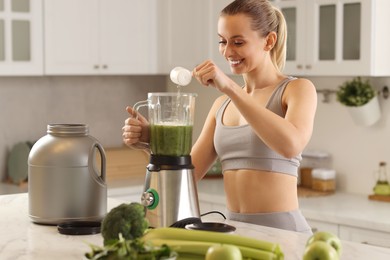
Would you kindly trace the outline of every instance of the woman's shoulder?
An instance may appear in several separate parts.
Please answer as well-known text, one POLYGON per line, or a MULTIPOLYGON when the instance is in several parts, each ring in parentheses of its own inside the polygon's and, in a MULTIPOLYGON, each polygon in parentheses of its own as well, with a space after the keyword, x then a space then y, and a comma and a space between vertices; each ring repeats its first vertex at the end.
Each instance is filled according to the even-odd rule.
POLYGON ((228 96, 226 95, 222 95, 220 96, 219 96, 215 99, 213 104, 212 107, 213 108, 217 108, 217 109, 222 106, 224 102, 228 99, 228 96))
POLYGON ((222 95, 221 95, 215 99, 214 103, 217 104, 222 105, 222 103, 223 103, 228 99, 230 98, 225 94, 224 94, 222 95))
POLYGON ((307 88, 315 88, 314 84, 308 79, 304 78, 290 77, 291 79, 288 84, 290 86, 302 87, 307 88))
POLYGON ((220 96, 215 99, 210 111, 210 113, 214 114, 215 116, 217 112, 228 99, 229 99, 227 95, 222 95, 220 96))
POLYGON ((295 97, 300 99, 310 97, 314 98, 314 96, 317 96, 316 89, 314 85, 309 79, 303 78, 295 78, 288 83, 284 92, 284 97, 288 98, 289 97, 295 97))
POLYGON ((285 90, 285 92, 289 93, 294 93, 307 92, 316 93, 316 89, 314 85, 309 79, 303 78, 290 77, 290 79, 287 84, 285 90))

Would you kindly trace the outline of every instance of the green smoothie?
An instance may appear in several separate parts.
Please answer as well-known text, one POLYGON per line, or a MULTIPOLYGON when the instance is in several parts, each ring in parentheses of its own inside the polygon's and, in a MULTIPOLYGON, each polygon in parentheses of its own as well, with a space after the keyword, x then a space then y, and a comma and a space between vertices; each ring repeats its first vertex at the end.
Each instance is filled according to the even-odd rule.
POLYGON ((151 137, 150 144, 151 150, 154 155, 177 156, 185 156, 190 154, 192 145, 192 135, 193 125, 151 125, 151 137))

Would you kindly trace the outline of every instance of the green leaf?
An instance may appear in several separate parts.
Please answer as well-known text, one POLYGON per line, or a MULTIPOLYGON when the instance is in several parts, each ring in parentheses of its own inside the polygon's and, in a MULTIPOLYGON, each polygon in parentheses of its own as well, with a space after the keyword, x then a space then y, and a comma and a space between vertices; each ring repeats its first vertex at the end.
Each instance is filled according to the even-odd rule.
POLYGON ((369 102, 375 96, 375 92, 368 80, 363 82, 360 77, 358 77, 351 80, 352 81, 347 81, 341 85, 336 93, 337 99, 339 102, 347 106, 361 106, 369 102))
POLYGON ((152 244, 145 243, 139 239, 127 240, 123 238, 122 234, 119 234, 119 240, 111 241, 109 245, 105 245, 101 247, 94 245, 90 245, 92 252, 86 253, 85 255, 88 259, 95 260, 115 259, 116 260, 136 260, 140 259, 149 260, 157 260, 163 257, 169 257, 172 251, 167 245, 163 245, 160 247, 150 245, 152 244))

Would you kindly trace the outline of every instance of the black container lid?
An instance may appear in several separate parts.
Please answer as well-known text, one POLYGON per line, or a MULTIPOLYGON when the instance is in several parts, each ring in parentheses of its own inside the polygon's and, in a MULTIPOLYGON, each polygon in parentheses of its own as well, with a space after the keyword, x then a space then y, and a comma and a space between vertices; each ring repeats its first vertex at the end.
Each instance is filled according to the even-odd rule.
POLYGON ((152 154, 150 158, 149 164, 146 168, 150 171, 169 170, 188 169, 192 169, 194 168, 192 164, 191 157, 192 156, 168 156, 154 155, 152 154))
POLYGON ((57 226, 59 233, 66 235, 87 235, 96 234, 100 233, 101 229, 101 222, 95 221, 74 221, 70 222, 66 222, 58 224, 57 226))

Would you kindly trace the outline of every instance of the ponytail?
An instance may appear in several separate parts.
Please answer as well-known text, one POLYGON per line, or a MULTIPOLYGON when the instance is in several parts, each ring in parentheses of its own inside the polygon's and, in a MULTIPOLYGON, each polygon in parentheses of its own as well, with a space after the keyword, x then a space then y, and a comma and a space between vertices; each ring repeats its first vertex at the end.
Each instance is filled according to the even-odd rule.
POLYGON ((271 51, 271 58, 273 63, 275 67, 279 69, 279 71, 283 71, 285 65, 286 57, 286 53, 287 31, 287 27, 286 22, 284 16, 280 10, 278 8, 274 7, 275 14, 277 18, 278 22, 276 33, 277 33, 277 40, 275 45, 271 51))

